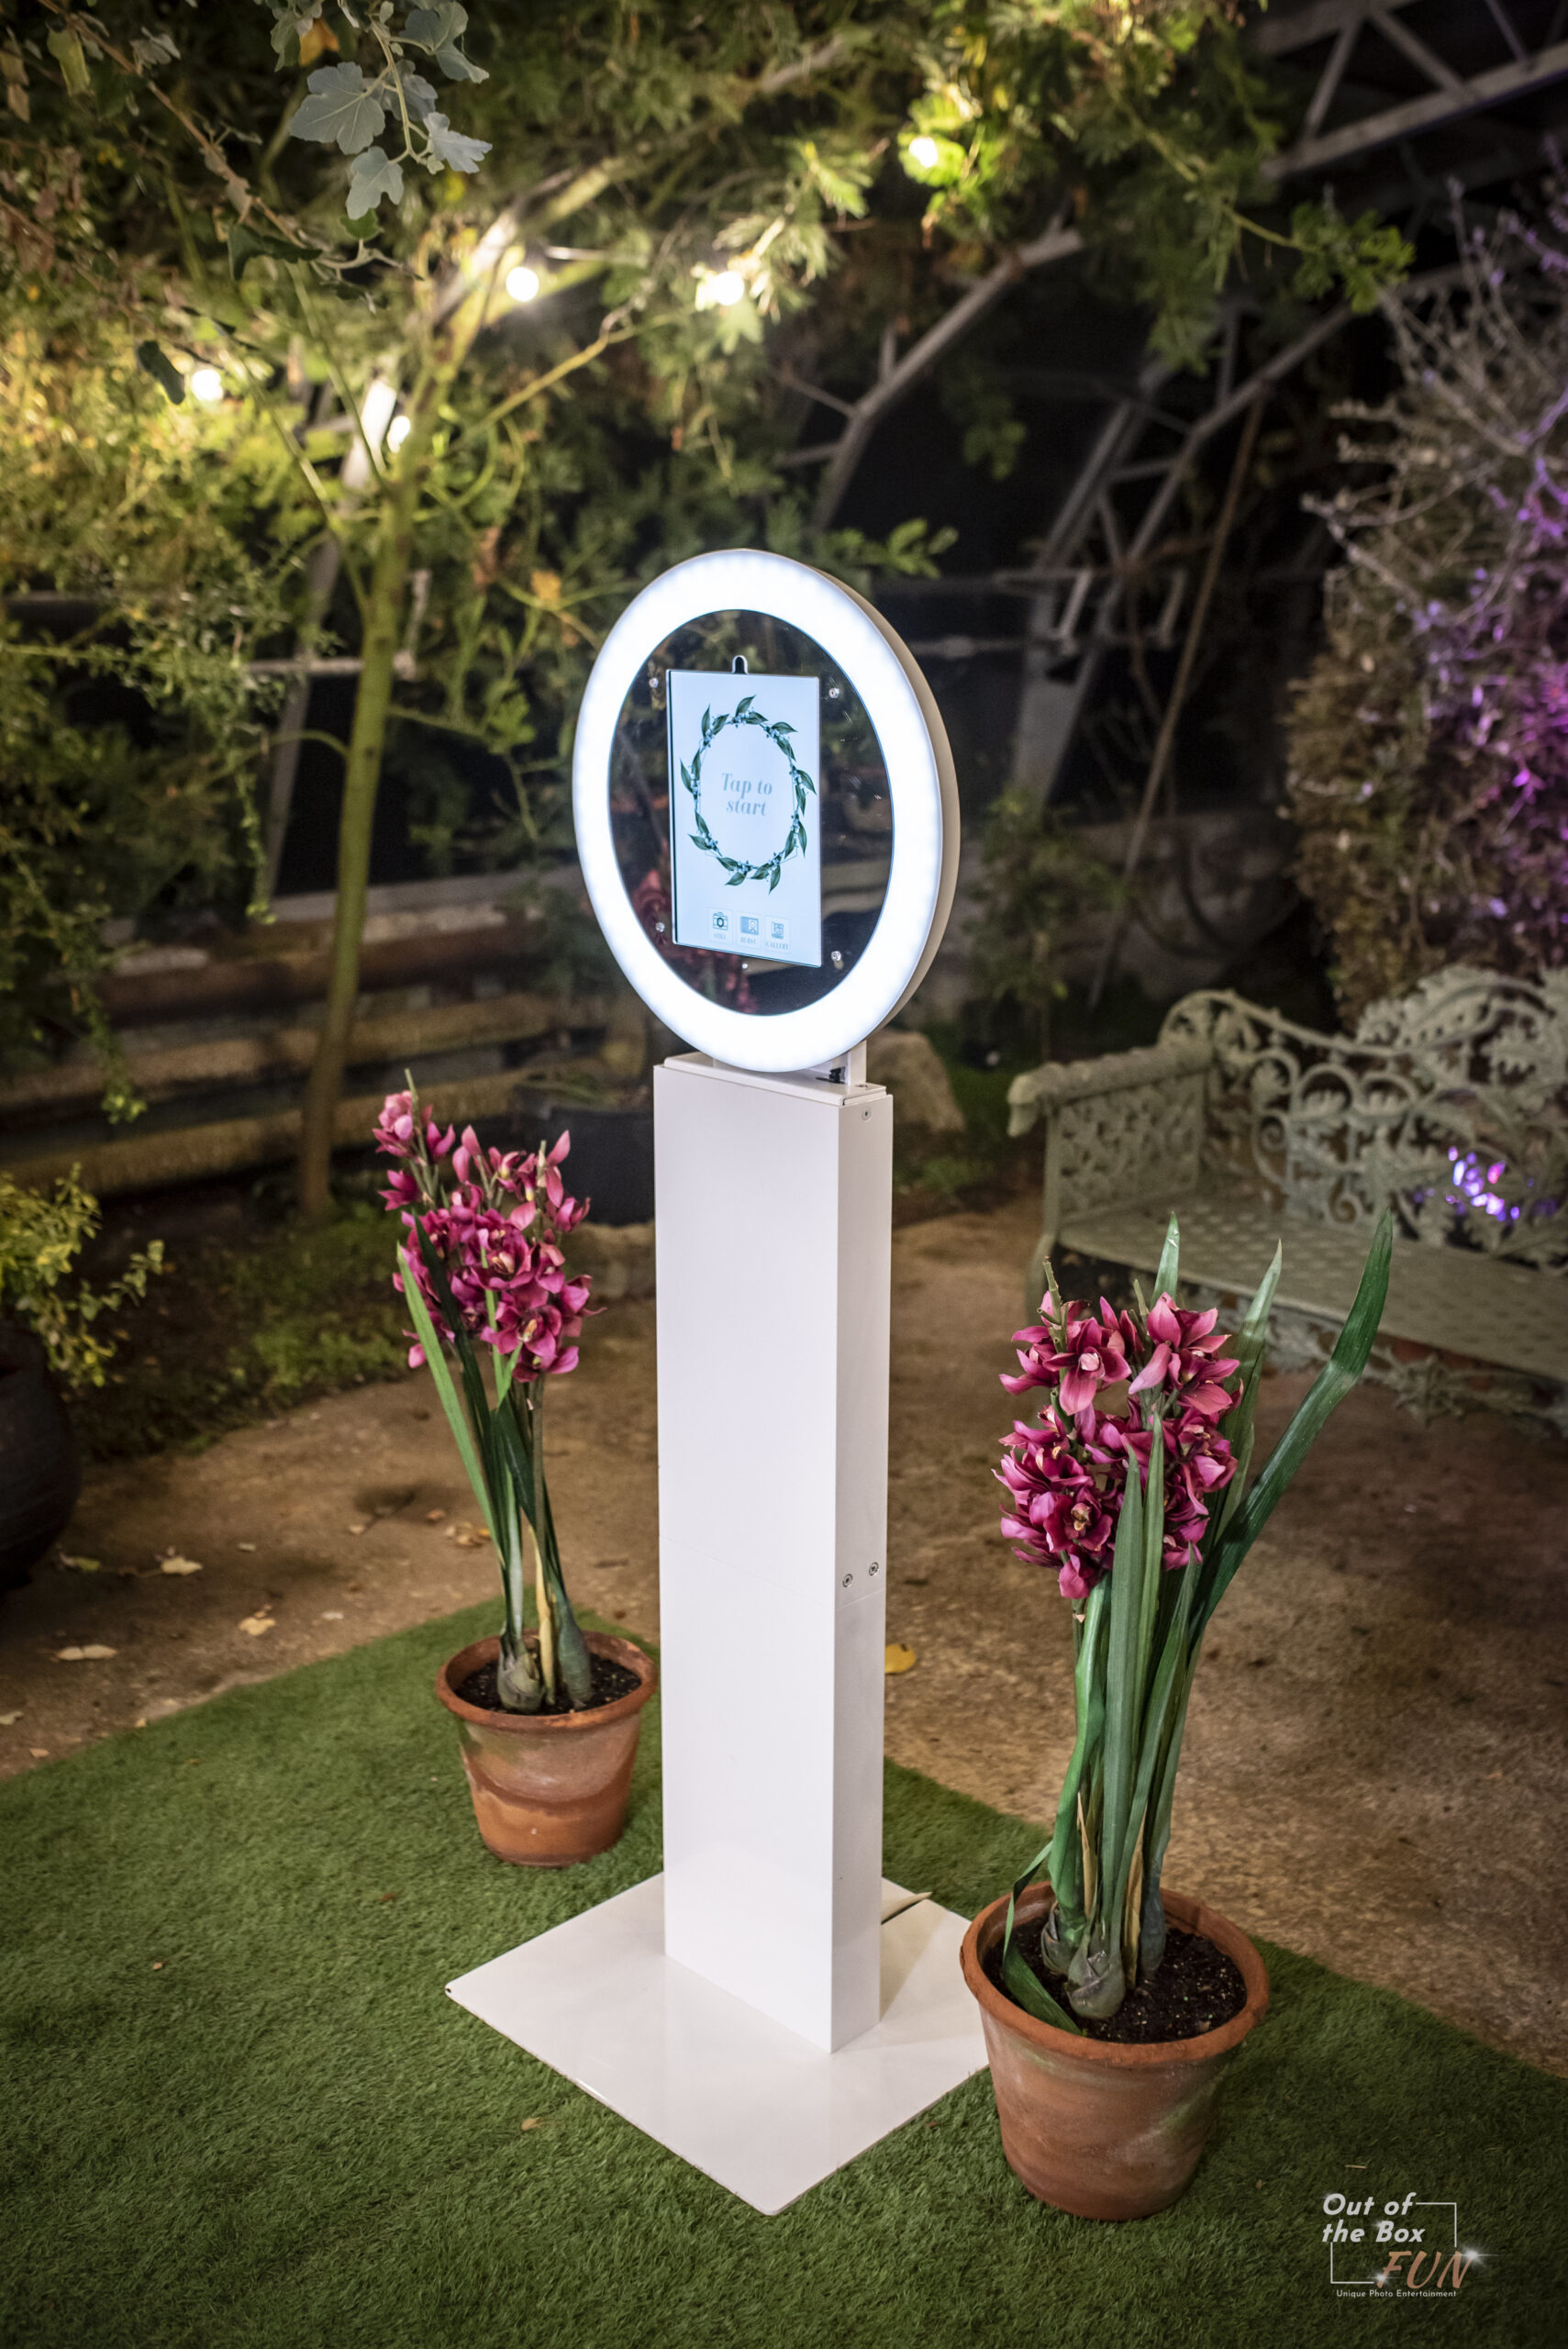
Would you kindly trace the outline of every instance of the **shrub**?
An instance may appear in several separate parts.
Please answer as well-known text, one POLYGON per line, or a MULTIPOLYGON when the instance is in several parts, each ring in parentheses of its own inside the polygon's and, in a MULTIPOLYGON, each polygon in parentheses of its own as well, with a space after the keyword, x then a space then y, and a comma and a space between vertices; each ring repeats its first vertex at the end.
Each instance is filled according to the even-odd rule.
POLYGON ((1302 837, 1297 874, 1334 941, 1334 982, 1346 1019, 1451 962, 1522 974, 1568 962, 1568 181, 1549 187, 1542 231, 1507 217, 1489 234, 1464 232, 1459 280, 1439 291, 1385 295, 1402 382, 1382 407, 1344 410, 1370 431, 1342 453, 1378 467, 1378 479, 1318 507, 1348 557, 1327 588, 1327 642, 1299 692, 1290 723, 1291 804, 1302 837))

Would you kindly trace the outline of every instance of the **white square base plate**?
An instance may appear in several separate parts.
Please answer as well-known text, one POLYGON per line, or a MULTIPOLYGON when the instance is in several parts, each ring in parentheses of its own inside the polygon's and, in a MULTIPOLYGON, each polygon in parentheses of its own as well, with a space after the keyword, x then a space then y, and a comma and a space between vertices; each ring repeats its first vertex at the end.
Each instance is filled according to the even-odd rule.
MULTIPOLYGON (((927 1900, 888 1916, 882 1931, 882 2016, 873 2029, 830 2054, 664 1955, 662 1877, 652 1877, 447 1985, 456 2001, 767 2216, 774 2213, 985 2065, 980 2012, 962 1976, 959 1953, 968 1920, 927 1900)), ((909 1898, 884 1882, 884 1913, 909 1898)))

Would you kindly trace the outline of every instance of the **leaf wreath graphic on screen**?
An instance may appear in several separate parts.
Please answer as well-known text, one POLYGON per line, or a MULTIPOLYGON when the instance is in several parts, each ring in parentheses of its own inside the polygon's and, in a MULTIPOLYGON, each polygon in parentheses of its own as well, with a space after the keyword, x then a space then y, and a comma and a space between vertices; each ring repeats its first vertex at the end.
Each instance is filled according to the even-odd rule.
POLYGON ((784 863, 807 846, 805 815, 807 796, 815 794, 815 785, 795 758, 792 738, 795 729, 784 719, 771 720, 754 706, 754 697, 749 694, 732 710, 715 717, 710 707, 703 712, 700 741, 689 767, 683 763, 679 771, 693 800, 696 829, 690 836, 695 846, 714 858, 728 875, 728 886, 738 886, 748 881, 767 881, 770 890, 777 888, 784 863), (755 727, 771 740, 788 764, 795 799, 787 838, 770 858, 756 864, 725 855, 703 815, 701 798, 703 760, 726 726, 755 727))

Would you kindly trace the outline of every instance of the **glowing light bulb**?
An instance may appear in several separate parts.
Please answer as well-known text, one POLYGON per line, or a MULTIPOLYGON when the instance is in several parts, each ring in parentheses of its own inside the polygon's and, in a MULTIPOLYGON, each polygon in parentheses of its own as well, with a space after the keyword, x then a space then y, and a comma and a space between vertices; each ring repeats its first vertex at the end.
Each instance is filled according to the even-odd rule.
POLYGON ((711 279, 707 289, 709 301, 717 306, 732 306, 745 296, 746 288, 744 280, 738 271, 731 269, 720 273, 711 279))
POLYGON ((412 429, 411 418, 405 415, 395 417, 387 431, 387 443, 394 451, 400 448, 407 438, 412 429))
POLYGON ((929 135, 920 135, 911 140, 907 150, 910 160, 921 170, 934 169, 940 161, 940 150, 936 140, 929 135))
POLYGON ((217 369, 210 366, 195 368, 188 379, 189 389, 195 398, 205 404, 215 404, 223 398, 225 388, 222 376, 217 369))
POLYGON ((512 300, 518 303, 528 303, 537 297, 540 290, 540 280, 536 271, 525 264, 518 264, 509 271, 505 280, 506 291, 512 300))

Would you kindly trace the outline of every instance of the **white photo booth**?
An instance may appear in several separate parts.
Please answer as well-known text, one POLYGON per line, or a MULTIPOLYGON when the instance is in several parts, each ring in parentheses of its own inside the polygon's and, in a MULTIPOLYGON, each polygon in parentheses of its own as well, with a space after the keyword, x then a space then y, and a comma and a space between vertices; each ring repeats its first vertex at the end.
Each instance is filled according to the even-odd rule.
POLYGON ((452 1997, 763 2211, 775 2211, 984 2064, 978 2015, 958 1969, 964 1920, 884 1881, 881 1868, 892 1133, 891 1098, 865 1079, 865 1041, 913 994, 936 951, 951 905, 958 848, 956 788, 945 733, 925 679, 892 629, 851 590, 790 559, 747 550, 696 557, 654 580, 618 619, 595 662, 579 717, 573 803, 583 873, 601 928, 625 975, 657 1019, 696 1048, 655 1071, 664 1872, 450 1985, 452 1997))

